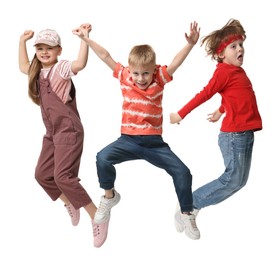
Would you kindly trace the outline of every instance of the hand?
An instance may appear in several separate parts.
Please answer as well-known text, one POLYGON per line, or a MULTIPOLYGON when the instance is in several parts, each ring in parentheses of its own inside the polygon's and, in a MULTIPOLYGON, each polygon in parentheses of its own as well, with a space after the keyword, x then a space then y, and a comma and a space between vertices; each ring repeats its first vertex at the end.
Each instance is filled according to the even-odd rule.
POLYGON ((206 119, 210 122, 214 122, 213 123, 218 121, 222 115, 222 114, 219 110, 218 108, 217 110, 212 113, 208 114, 208 118, 206 119))
POLYGON ((26 30, 20 37, 20 40, 23 40, 25 42, 30 39, 34 36, 34 31, 30 30, 26 30))
POLYGON ((82 30, 89 32, 87 33, 91 32, 92 28, 91 24, 87 23, 82 24, 80 27, 82 30))
POLYGON ((73 30, 72 29, 73 34, 74 34, 81 38, 84 38, 89 36, 89 32, 90 32, 92 28, 91 24, 87 23, 86 23, 84 24, 83 24, 77 28, 73 30))
POLYGON ((175 123, 179 124, 182 119, 178 113, 170 113, 170 122, 171 124, 175 124, 175 123))
POLYGON ((194 45, 195 45, 199 38, 200 34, 200 28, 198 28, 198 23, 194 22, 190 24, 190 33, 188 36, 186 32, 185 34, 185 37, 188 43, 194 45))

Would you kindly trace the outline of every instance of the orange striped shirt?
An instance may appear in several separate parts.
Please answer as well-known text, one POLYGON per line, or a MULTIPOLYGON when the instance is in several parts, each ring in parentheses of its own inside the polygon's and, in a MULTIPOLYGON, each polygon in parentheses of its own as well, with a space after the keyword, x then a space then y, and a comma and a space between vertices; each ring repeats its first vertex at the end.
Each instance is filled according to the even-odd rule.
POLYGON ((125 67, 118 62, 117 65, 112 75, 120 81, 123 98, 122 113, 121 133, 131 135, 162 135, 162 124, 163 120, 162 109, 162 102, 164 85, 174 79, 170 76, 169 76, 166 70, 167 66, 163 66, 157 65, 157 72, 154 76, 153 80, 148 89, 142 90, 133 83, 128 67, 125 67))

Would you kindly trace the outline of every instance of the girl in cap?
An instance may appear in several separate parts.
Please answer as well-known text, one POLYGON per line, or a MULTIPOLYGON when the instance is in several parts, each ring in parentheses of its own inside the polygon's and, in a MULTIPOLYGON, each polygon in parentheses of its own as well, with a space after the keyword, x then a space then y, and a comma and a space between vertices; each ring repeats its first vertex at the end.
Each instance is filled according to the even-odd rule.
MULTIPOLYGON (((243 43, 246 37, 245 32, 241 24, 238 20, 230 19, 226 25, 219 30, 214 31, 210 34, 202 39, 202 45, 206 43, 206 50, 207 54, 217 61, 217 66, 212 78, 206 86, 191 100, 181 109, 176 113, 170 113, 170 123, 178 123, 188 114, 197 107, 208 100, 217 93, 221 94, 222 99, 220 107, 214 112, 209 114, 208 121, 215 122, 219 120, 224 113, 225 115, 221 127, 218 139, 218 143, 224 160, 225 170, 223 174, 218 178, 199 188, 193 192, 193 204, 196 209, 194 212, 197 214, 199 209, 222 202, 234 194, 246 185, 248 179, 251 163, 254 138, 254 132, 262 129, 262 121, 258 109, 255 94, 251 83, 242 67, 244 56, 244 48, 243 43)), ((178 231, 182 231, 177 208, 175 216, 175 222, 178 231)))
MULTIPOLYGON (((46 129, 46 133, 43 138, 42 148, 35 171, 35 178, 52 200, 62 199, 71 219, 72 225, 76 226, 79 222, 80 216, 80 208, 83 206, 90 216, 93 227, 94 241, 94 247, 99 247, 106 241, 109 220, 102 224, 97 224, 93 221, 97 208, 81 184, 78 174, 83 147, 84 133, 83 128, 76 105, 75 88, 71 78, 86 67, 88 56, 88 45, 82 41, 80 47, 77 60, 72 61, 64 60, 58 61, 58 56, 61 55, 62 50, 60 37, 55 30, 47 29, 38 33, 34 44, 36 52, 30 64, 27 52, 26 42, 33 37, 34 32, 30 30, 25 31, 20 37, 19 48, 19 68, 21 72, 28 75, 29 83, 29 96, 34 103, 40 106, 43 120, 46 129)), ((73 31, 81 31, 88 36, 91 29, 91 24, 84 24, 73 31)))

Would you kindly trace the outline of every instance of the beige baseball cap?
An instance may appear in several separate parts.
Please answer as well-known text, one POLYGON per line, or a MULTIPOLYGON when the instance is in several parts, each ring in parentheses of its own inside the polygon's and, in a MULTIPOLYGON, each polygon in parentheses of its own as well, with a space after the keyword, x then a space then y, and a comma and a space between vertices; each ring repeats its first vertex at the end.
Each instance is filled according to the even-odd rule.
POLYGON ((60 37, 56 31, 51 29, 46 29, 41 31, 36 35, 36 39, 34 45, 41 44, 45 44, 51 46, 61 46, 61 42, 60 37))

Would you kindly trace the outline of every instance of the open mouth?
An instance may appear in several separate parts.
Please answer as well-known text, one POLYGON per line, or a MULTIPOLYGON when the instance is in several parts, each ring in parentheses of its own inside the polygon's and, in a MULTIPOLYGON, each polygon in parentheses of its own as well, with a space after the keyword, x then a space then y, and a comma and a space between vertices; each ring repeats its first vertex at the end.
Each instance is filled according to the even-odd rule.
POLYGON ((236 58, 240 61, 243 61, 243 55, 240 55, 236 58))
POLYGON ((137 83, 137 86, 142 89, 145 89, 147 85, 147 83, 141 84, 143 83, 137 83))

